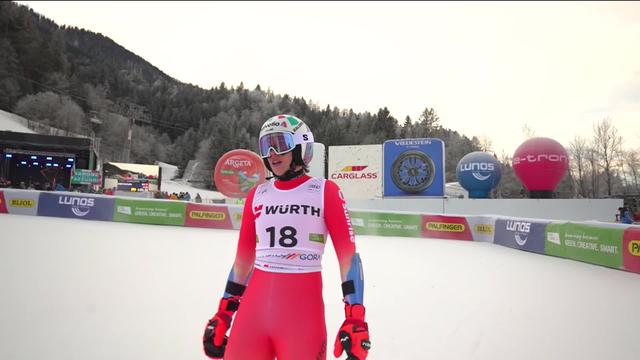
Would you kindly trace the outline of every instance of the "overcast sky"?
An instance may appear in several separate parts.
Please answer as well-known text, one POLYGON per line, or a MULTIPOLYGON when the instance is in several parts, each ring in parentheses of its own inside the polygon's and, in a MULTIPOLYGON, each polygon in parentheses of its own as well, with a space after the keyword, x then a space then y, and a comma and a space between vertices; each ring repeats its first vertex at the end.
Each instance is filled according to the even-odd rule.
POLYGON ((566 2, 507 3, 418 2, 20 2, 58 23, 102 33, 178 80, 207 88, 220 85, 236 86, 241 82, 251 90, 258 84, 277 93, 301 97, 324 106, 373 112, 386 105, 401 124, 408 115, 415 121, 425 107, 433 107, 439 115, 443 126, 468 136, 489 137, 496 153, 512 155, 525 138, 524 125, 537 135, 554 138, 567 147, 574 136, 592 137, 592 125, 608 116, 624 138, 626 148, 640 148, 640 2, 566 2))

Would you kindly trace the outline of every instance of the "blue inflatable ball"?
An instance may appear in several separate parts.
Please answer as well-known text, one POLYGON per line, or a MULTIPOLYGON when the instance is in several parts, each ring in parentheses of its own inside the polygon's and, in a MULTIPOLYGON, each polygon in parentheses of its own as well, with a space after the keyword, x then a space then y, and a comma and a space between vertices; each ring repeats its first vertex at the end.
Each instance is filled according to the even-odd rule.
POLYGON ((494 156, 486 152, 476 151, 466 155, 457 163, 456 174, 458 181, 462 187, 468 191, 470 198, 488 198, 490 191, 499 184, 501 177, 501 168, 499 163, 494 156))

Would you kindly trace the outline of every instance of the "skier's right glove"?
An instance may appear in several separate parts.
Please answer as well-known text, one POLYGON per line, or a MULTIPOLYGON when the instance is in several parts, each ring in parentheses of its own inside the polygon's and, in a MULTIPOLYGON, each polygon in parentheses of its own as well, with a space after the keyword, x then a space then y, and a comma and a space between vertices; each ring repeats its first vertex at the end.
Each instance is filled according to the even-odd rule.
POLYGON ((206 326, 203 337, 203 345, 205 354, 209 357, 215 359, 219 359, 223 358, 225 349, 227 342, 227 338, 226 333, 231 326, 233 315, 239 306, 239 297, 235 296, 234 297, 222 298, 220 301, 217 313, 209 320, 206 326))
POLYGON ((368 325, 365 321, 365 307, 361 304, 355 304, 351 305, 345 302, 345 320, 340 328, 334 344, 334 356, 339 357, 344 350, 347 355, 347 360, 365 360, 368 354, 371 344, 369 337, 368 325))

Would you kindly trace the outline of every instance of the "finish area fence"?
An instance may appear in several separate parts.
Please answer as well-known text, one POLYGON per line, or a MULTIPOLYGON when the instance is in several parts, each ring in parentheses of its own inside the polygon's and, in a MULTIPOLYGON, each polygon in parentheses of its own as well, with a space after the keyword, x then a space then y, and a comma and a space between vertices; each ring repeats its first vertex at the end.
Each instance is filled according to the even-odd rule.
MULTIPOLYGON (((460 215, 436 213, 406 212, 391 210, 349 209, 352 226, 357 235, 393 236, 486 242, 535 253, 560 257, 632 272, 640 273, 640 226, 591 221, 552 220, 489 214, 477 215, 460 215)), ((111 196, 65 192, 44 192, 28 190, 4 189, 0 191, 0 214, 11 214, 58 217, 89 220, 224 229, 239 229, 242 218, 243 206, 224 204, 215 205, 158 199, 139 199, 111 196)), ((2 237, 13 235, 2 233, 2 237)))

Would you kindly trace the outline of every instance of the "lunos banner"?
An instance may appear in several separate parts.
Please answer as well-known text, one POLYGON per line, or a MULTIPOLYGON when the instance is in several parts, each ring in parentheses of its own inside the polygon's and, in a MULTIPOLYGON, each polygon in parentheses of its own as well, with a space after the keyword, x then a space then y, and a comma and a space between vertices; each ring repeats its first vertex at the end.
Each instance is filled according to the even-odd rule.
POLYGON ((520 218, 497 218, 495 228, 495 236, 494 243, 509 247, 533 252, 541 254, 545 254, 545 232, 548 222, 537 220, 532 220, 520 218))
POLYGON ((545 236, 545 253, 549 255, 557 256, 615 268, 622 268, 622 241, 624 228, 614 228, 598 227, 587 225, 570 223, 558 224, 553 223, 547 225, 545 236))
POLYGON ((98 197, 86 196, 75 193, 48 193, 44 192, 40 194, 37 216, 46 216, 72 218, 91 220, 112 221, 113 210, 115 199, 107 197, 98 197))
POLYGON ((170 225, 183 226, 185 222, 185 217, 186 203, 176 201, 150 200, 133 200, 117 198, 115 203, 115 207, 113 211, 113 220, 119 222, 166 225, 170 225))
POLYGON ((468 223, 465 217, 457 216, 429 215, 422 215, 422 236, 428 238, 459 240, 474 240, 468 223))
POLYGON ((399 236, 408 237, 420 237, 421 233, 420 227, 421 221, 421 215, 415 214, 404 214, 377 212, 349 211, 351 221, 354 232, 359 235, 399 236))
POLYGON ((9 214, 30 215, 34 216, 37 215, 38 201, 40 196, 40 192, 36 191, 21 190, 3 189, 4 197, 4 202, 6 209, 9 214))
POLYGON ((624 269, 635 272, 640 273, 640 226, 630 226, 624 231, 623 238, 623 265, 624 269))
POLYGON ((346 199, 366 199, 379 198, 382 194, 382 145, 376 145, 342 146, 329 146, 328 178, 339 185, 343 194, 346 199))
POLYGON ((441 139, 429 138, 420 138, 418 139, 402 139, 385 141, 383 145, 383 196, 444 196, 445 179, 444 164, 444 143, 441 139))
POLYGON ((1 190, 0 193, 0 213, 8 213, 8 212, 5 201, 3 192, 1 190))
POLYGON ((186 205, 185 222, 185 226, 194 227, 199 227, 223 229, 232 229, 232 222, 226 206, 220 206, 196 204, 189 203, 186 205))

